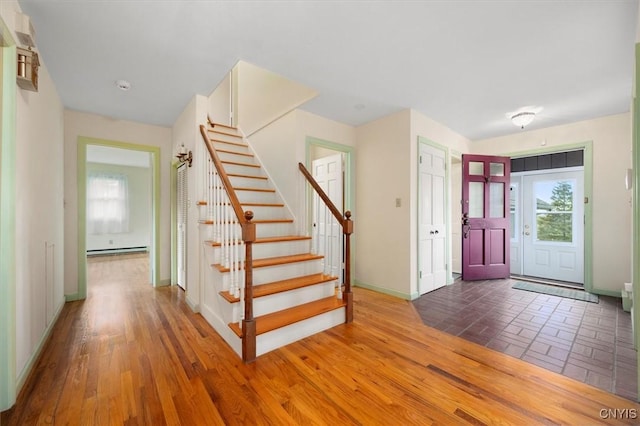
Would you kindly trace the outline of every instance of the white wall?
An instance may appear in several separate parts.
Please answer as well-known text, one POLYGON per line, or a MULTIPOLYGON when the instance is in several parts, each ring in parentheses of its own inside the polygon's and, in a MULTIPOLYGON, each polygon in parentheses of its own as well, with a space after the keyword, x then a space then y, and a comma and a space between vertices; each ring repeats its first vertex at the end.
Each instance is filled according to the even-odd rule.
MULTIPOLYGON (((18 386, 24 381, 57 313, 64 303, 63 284, 64 237, 63 228, 63 107, 43 59, 40 55, 39 82, 39 92, 33 92, 17 89, 16 122, 16 251, 15 255, 16 279, 16 367, 18 386)), ((1 1, 0 6, 0 15, 10 30, 14 31, 15 13, 21 9, 16 1, 1 1)))
MULTIPOLYGON (((198 228, 199 212, 197 202, 205 199, 203 182, 196 178, 205 174, 204 162, 208 153, 205 148, 199 126, 206 125, 207 113, 210 107, 210 99, 204 96, 196 95, 185 108, 174 124, 172 129, 173 145, 184 144, 186 149, 193 152, 194 159, 191 168, 187 168, 188 203, 187 226, 187 244, 186 293, 187 301, 191 308, 196 312, 200 311, 201 295, 200 256, 202 248, 199 238, 198 228)), ((173 188, 176 182, 171 182, 173 188)))
POLYGON ((171 129, 163 127, 122 120, 118 120, 89 113, 64 110, 64 150, 65 244, 65 294, 72 295, 78 293, 78 223, 77 150, 77 141, 79 136, 151 146, 160 148, 160 179, 161 193, 159 202, 160 216, 159 254, 160 266, 160 283, 170 283, 170 169, 174 152, 171 136, 171 129))
POLYGON ((553 150, 555 146, 593 141, 593 192, 591 200, 593 211, 593 289, 619 293, 624 283, 630 281, 631 207, 631 191, 625 189, 624 178, 627 168, 631 168, 631 147, 632 133, 630 112, 566 125, 531 131, 522 131, 506 136, 473 142, 472 146, 474 153, 485 154, 502 154, 523 152, 541 149, 553 150))
POLYGON ((151 234, 152 212, 151 205, 152 177, 150 168, 126 166, 113 164, 87 163, 87 173, 117 173, 127 177, 129 206, 129 231, 125 233, 109 234, 87 234, 86 244, 87 250, 97 250, 139 247, 150 247, 151 241, 151 234))

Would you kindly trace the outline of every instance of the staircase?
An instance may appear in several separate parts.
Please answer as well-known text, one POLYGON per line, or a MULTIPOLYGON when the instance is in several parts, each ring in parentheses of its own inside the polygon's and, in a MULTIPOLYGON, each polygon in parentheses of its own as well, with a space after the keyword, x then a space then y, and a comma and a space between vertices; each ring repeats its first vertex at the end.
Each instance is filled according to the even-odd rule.
POLYGON ((324 273, 323 254, 311 253, 311 237, 296 234, 296 225, 288 209, 279 196, 239 129, 209 122, 207 126, 201 126, 201 132, 209 155, 203 168, 206 181, 204 199, 199 202, 201 237, 204 244, 207 268, 204 292, 208 302, 203 314, 230 346, 248 363, 262 354, 339 324, 352 321, 350 288, 343 294, 338 278, 324 273))

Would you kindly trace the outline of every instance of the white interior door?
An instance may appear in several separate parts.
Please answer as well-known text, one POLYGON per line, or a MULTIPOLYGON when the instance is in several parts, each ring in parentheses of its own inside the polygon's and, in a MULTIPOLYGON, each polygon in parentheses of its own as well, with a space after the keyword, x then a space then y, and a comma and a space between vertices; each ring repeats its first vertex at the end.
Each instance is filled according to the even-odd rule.
POLYGON ((186 290, 186 262, 187 264, 186 250, 188 202, 187 189, 187 167, 185 162, 177 168, 177 192, 176 196, 177 226, 177 285, 186 290))
POLYGON ((447 272, 446 263, 446 205, 445 200, 446 180, 445 151, 420 142, 419 147, 419 209, 418 214, 419 236, 419 270, 418 285, 419 293, 423 294, 441 287, 445 285, 447 272))
MULTIPOLYGON (((319 197, 314 192, 313 207, 314 244, 317 253, 324 255, 323 264, 324 273, 340 278, 340 282, 344 282, 343 277, 343 246, 342 241, 343 233, 340 225, 319 197)), ((336 154, 312 161, 312 174, 314 178, 340 212, 343 212, 343 154, 336 154)))
POLYGON ((522 265, 523 275, 584 284, 584 190, 582 170, 567 171, 528 175, 523 176, 522 184, 523 190, 522 240, 523 248, 522 265))

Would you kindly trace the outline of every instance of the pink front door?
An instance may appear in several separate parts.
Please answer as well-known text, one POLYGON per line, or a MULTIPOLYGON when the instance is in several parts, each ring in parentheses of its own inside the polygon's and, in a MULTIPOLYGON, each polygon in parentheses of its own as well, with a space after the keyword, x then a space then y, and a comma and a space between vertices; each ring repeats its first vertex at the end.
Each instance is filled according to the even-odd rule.
POLYGON ((506 278, 510 275, 509 260, 510 222, 509 217, 510 159, 506 157, 473 155, 462 155, 463 170, 462 183, 462 280, 476 280, 506 278))

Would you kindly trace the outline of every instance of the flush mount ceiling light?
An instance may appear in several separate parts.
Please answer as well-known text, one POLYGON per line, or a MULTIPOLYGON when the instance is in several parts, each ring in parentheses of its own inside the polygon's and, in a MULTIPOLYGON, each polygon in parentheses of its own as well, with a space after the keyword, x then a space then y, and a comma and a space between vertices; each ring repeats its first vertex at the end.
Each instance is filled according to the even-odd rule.
POLYGON ((122 80, 117 80, 115 83, 117 88, 123 91, 127 91, 130 90, 131 86, 131 83, 125 80, 120 79, 122 80))
POLYGON ((523 129, 533 121, 535 117, 535 113, 533 112, 521 112, 512 116, 511 119, 514 125, 523 129))
POLYGON ((523 129, 527 126, 532 123, 536 116, 543 109, 542 107, 526 106, 528 107, 523 107, 513 112, 507 113, 506 116, 511 120, 514 125, 523 129))

